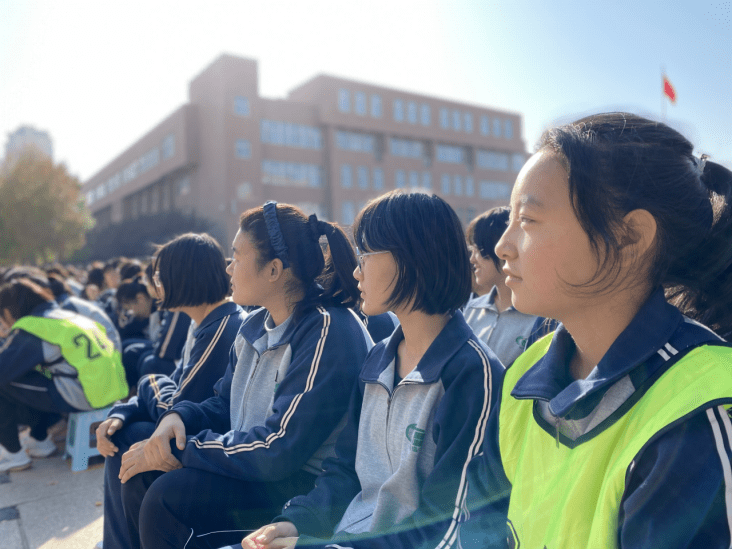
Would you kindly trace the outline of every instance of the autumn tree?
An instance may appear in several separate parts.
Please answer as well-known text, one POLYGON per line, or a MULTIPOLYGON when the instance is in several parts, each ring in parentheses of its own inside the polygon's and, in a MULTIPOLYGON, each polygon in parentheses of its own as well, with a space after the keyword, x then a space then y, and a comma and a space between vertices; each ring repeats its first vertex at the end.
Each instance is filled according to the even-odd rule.
POLYGON ((5 160, 0 170, 0 263, 35 263, 57 259, 64 260, 74 251, 83 246, 85 232, 93 226, 93 221, 86 208, 80 193, 81 184, 78 179, 70 174, 63 163, 56 164, 49 158, 33 149, 26 149, 21 154, 5 160))

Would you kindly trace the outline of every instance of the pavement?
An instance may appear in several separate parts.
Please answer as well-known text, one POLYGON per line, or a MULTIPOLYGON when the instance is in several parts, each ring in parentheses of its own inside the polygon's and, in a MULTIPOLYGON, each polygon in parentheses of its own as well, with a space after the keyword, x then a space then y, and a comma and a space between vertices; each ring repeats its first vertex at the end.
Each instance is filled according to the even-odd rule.
POLYGON ((81 548, 92 549, 102 539, 104 458, 92 457, 88 470, 72 473, 69 458, 61 459, 65 443, 66 421, 61 421, 49 430, 59 450, 50 457, 41 459, 34 458, 30 469, 0 475, 0 549, 15 548, 81 548))

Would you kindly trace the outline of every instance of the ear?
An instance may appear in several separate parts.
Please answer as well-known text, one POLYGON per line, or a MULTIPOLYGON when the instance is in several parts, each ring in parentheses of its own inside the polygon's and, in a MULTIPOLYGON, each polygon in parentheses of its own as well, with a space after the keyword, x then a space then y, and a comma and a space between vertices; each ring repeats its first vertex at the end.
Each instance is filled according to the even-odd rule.
POLYGON ((655 218, 646 210, 642 209, 637 209, 628 213, 624 218, 624 224, 627 229, 627 233, 628 237, 623 248, 624 257, 633 261, 644 256, 650 250, 654 243, 656 236, 657 226, 655 218))
POLYGON ((282 262, 279 258, 276 258, 270 262, 265 268, 269 270, 268 277, 269 282, 277 282, 283 274, 284 270, 282 262))

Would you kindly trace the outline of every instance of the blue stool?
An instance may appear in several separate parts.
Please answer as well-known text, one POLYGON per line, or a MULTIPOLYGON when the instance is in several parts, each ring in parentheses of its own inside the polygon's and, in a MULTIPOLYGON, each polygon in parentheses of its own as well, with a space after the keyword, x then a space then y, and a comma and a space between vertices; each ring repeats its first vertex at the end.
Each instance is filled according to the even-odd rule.
POLYGON ((112 407, 110 406, 103 409, 84 412, 69 413, 65 450, 62 458, 71 457, 71 470, 75 472, 86 470, 88 467, 88 458, 100 455, 96 447, 96 436, 90 433, 91 424, 104 421, 112 407))

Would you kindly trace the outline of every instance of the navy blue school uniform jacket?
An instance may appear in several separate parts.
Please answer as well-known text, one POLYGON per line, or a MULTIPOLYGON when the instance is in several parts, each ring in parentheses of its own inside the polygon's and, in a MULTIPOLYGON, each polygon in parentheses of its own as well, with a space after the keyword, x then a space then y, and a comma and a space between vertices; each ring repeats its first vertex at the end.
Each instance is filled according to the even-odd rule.
POLYGON ((107 417, 121 419, 124 424, 140 421, 148 421, 157 422, 159 417, 180 401, 200 402, 214 395, 214 385, 224 375, 233 343, 246 316, 242 308, 230 301, 212 310, 203 320, 199 326, 195 327, 188 316, 190 331, 189 343, 186 347, 183 360, 170 376, 155 374, 146 375, 139 380, 137 394, 125 403, 115 405, 107 417))
POLYGON ((142 355, 138 361, 137 373, 149 373, 170 372, 175 368, 175 364, 181 357, 191 321, 190 317, 184 313, 162 310, 160 326, 156 334, 152 335, 153 349, 149 352, 142 355))
MULTIPOLYGON (((678 548, 731 547, 731 426, 730 411, 716 405, 693 413, 656 434, 637 455, 629 466, 618 516, 618 545, 622 548, 678 548)), ((634 402, 638 401, 657 378, 696 345, 729 345, 708 328, 685 317, 666 301, 661 288, 654 292, 627 327, 619 336, 588 378, 574 381, 568 374, 568 362, 575 343, 561 323, 555 332, 548 352, 517 382, 510 396, 502 395, 500 399, 535 399, 537 406, 535 420, 553 433, 560 445, 579 444, 599 433, 634 402)), ((505 547, 507 539, 506 520, 511 488, 505 476, 500 457, 498 417, 497 413, 490 419, 481 455, 469 467, 469 497, 455 509, 463 521, 457 538, 449 528, 444 539, 455 547, 505 547), (459 512, 471 508, 470 514, 459 512)))
POLYGON ((443 521, 454 522, 453 509, 467 490, 466 469, 471 459, 479 453, 489 413, 495 406, 504 370, 497 358, 473 333, 458 311, 437 337, 413 371, 395 385, 395 359, 398 346, 403 339, 402 327, 398 327, 390 338, 376 344, 367 358, 349 406, 348 422, 337 443, 336 458, 324 462, 324 471, 316 481, 316 488, 308 494, 291 499, 275 521, 292 521, 300 533, 299 546, 322 546, 333 542, 356 548, 409 548, 434 547, 442 536, 443 521))
POLYGON ((301 470, 317 475, 325 458, 332 455, 336 437, 343 425, 349 397, 366 354, 373 344, 365 327, 352 310, 339 307, 317 307, 297 318, 292 317, 275 327, 266 309, 262 308, 250 313, 242 325, 231 352, 225 376, 215 386, 215 396, 197 404, 187 401, 177 403, 169 411, 180 415, 186 427, 187 443, 182 451, 172 444, 172 451, 185 467, 196 468, 238 479, 265 482, 282 480, 301 470))

